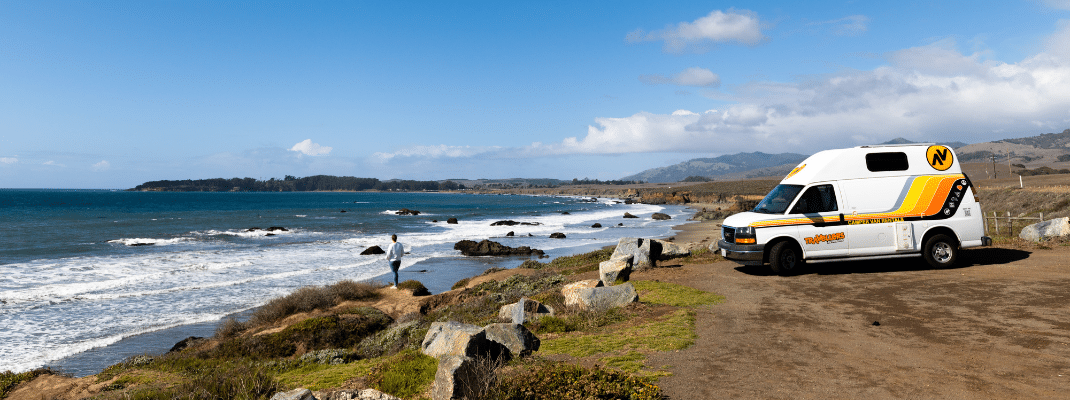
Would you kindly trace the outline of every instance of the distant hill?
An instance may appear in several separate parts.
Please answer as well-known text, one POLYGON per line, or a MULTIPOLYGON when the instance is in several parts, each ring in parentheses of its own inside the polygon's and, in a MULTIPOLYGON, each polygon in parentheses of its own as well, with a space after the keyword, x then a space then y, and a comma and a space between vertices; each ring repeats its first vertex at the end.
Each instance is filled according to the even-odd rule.
POLYGON ((1013 163, 1025 165, 1031 168, 1045 166, 1049 167, 1058 163, 1070 162, 1070 128, 1060 133, 1047 133, 1036 136, 1008 139, 968 145, 955 151, 963 162, 991 162, 994 157, 997 162, 1007 164, 1013 163))
POLYGON ((741 153, 713 158, 698 158, 670 166, 651 169, 620 179, 626 181, 639 180, 653 183, 681 181, 691 176, 714 177, 789 164, 793 166, 805 159, 808 155, 792 153, 770 154, 759 152, 741 153))

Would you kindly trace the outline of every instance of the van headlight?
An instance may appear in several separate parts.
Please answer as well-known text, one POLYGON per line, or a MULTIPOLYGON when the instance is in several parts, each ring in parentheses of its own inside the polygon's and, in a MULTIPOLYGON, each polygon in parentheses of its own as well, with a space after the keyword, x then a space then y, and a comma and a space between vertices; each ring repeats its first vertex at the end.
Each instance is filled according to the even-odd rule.
POLYGON ((755 231, 753 227, 748 226, 744 227, 737 227, 735 230, 735 238, 734 242, 737 244, 756 244, 756 240, 755 231))

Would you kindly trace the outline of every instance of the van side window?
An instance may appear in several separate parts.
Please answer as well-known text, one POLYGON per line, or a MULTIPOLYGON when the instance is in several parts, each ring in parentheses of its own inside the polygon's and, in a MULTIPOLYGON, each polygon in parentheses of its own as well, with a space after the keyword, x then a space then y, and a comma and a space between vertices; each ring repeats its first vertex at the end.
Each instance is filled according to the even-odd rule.
POLYGON ((832 185, 817 185, 806 190, 796 203, 791 213, 796 214, 802 214, 828 212, 837 211, 838 207, 833 187, 832 185))
POLYGON ((887 152, 885 153, 872 153, 866 154, 866 162, 868 170, 872 172, 893 171, 906 171, 909 167, 907 157, 904 152, 887 152))

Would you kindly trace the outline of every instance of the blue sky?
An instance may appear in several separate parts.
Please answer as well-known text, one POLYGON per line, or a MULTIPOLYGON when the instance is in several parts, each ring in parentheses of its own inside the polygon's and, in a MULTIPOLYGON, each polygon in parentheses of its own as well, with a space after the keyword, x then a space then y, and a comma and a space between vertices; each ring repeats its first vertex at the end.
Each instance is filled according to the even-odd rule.
POLYGON ((980 142, 1070 129, 1070 1, 916 2, 421 2, 13 1, 0 1, 0 188, 128 188, 148 180, 329 175, 411 179, 543 177, 612 179, 694 158, 755 151, 812 153, 824 149, 876 143, 899 137, 920 141, 980 142))

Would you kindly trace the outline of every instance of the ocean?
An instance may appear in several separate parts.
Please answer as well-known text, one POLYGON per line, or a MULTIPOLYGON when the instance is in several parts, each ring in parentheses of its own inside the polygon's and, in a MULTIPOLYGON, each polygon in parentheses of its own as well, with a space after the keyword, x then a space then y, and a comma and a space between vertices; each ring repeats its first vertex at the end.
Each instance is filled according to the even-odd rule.
POLYGON ((0 189, 0 324, 0 371, 20 372, 48 365, 78 376, 94 374, 132 354, 167 351, 174 342, 153 343, 197 333, 210 335, 216 323, 225 317, 244 314, 271 299, 308 285, 325 285, 346 279, 385 282, 393 277, 382 255, 362 256, 358 253, 375 244, 385 249, 391 234, 397 234, 409 253, 402 260, 401 280, 418 279, 434 293, 446 291, 458 280, 492 267, 513 268, 525 261, 524 257, 464 257, 452 247, 457 241, 491 239, 508 246, 531 246, 555 257, 581 253, 616 243, 620 237, 666 237, 689 216, 684 207, 618 203, 614 200, 573 197, 431 193, 320 192, 270 193, 135 192, 96 190, 0 189), (538 225, 490 226, 499 219, 538 223, 538 225), (673 220, 656 221, 649 218, 655 211, 669 214, 673 220), (401 207, 421 211, 417 216, 395 214, 401 207), (554 231, 566 234, 565 240, 548 238, 554 231), (459 219, 458 225, 445 223, 450 216, 459 219), (624 219, 625 211, 641 218, 624 219))

